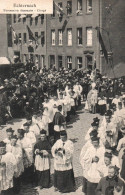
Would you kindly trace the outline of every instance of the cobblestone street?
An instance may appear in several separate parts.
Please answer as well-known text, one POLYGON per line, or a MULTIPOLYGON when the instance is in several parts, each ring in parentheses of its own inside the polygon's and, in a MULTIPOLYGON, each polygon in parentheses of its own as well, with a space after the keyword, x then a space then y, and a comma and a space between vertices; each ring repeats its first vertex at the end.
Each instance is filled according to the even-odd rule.
MULTIPOLYGON (((93 116, 94 117, 98 116, 101 120, 101 118, 99 115, 95 114, 95 115, 88 113, 84 110, 84 108, 83 103, 81 107, 77 112, 77 115, 71 119, 70 123, 67 126, 67 128, 68 138, 73 141, 74 145, 74 151, 73 166, 75 177, 77 191, 73 193, 69 193, 72 195, 82 195, 82 170, 81 166, 79 162, 79 157, 81 149, 84 144, 84 136, 89 128, 93 120, 93 116)), ((51 176, 52 182, 52 187, 51 187, 48 189, 41 189, 39 193, 35 190, 33 186, 29 185, 23 186, 22 185, 20 195, 38 195, 36 194, 42 195, 46 195, 44 194, 51 195, 58 195, 62 193, 56 192, 54 191, 53 182, 53 171, 54 173, 53 166, 53 158, 51 161, 51 172, 52 178, 51 176)), ((13 129, 16 129, 21 126, 21 125, 23 121, 19 119, 17 120, 13 120, 13 122, 7 125, 10 126, 8 127, 13 126, 13 129)), ((5 131, 6 127, 5 126, 3 130, 1 130, 0 139, 2 139, 6 136, 5 131)))

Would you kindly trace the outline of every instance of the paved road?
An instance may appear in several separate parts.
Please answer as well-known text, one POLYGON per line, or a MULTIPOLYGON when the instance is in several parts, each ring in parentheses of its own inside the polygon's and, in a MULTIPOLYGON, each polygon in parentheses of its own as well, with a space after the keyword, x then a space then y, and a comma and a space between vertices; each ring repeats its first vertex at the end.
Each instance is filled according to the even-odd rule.
MULTIPOLYGON (((77 190, 75 193, 70 193, 68 194, 75 195, 82 195, 82 169, 79 162, 79 157, 81 149, 85 142, 84 139, 84 137, 92 122, 94 117, 98 116, 101 120, 101 117, 97 114, 94 115, 86 112, 84 110, 84 106, 82 105, 80 109, 77 112, 77 116, 72 118, 70 122, 67 126, 67 128, 68 138, 72 140, 74 144, 74 152, 73 165, 75 177, 76 184, 77 190)), ((27 186, 22 186, 21 190, 20 195, 38 195, 36 194, 43 195, 59 195, 62 194, 58 192, 54 192, 54 187, 52 186, 51 188, 47 189, 41 189, 39 193, 30 185, 25 185, 27 186)), ((11 126, 15 129, 16 129, 21 126, 21 125, 23 121, 21 120, 13 120, 12 123, 7 125, 7 126, 11 126)), ((5 136, 5 129, 7 127, 3 127, 5 128, 1 131, 2 132, 0 135, 0 139, 3 139, 5 136)), ((53 158, 51 164, 52 164, 51 168, 52 180, 52 184, 53 182, 53 158)))

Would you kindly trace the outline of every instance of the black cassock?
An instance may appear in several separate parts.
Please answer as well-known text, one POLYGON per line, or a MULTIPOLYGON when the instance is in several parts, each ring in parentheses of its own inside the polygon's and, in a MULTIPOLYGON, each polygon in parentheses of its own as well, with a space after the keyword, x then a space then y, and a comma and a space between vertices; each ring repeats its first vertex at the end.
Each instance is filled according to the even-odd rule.
POLYGON ((39 149, 40 151, 42 150, 46 150, 50 155, 51 149, 51 147, 49 142, 47 141, 49 140, 43 140, 45 141, 40 140, 39 142, 35 144, 34 149, 34 156, 35 160, 37 158, 41 164, 41 168, 40 166, 41 169, 42 165, 44 166, 42 170, 43 171, 39 170, 38 166, 36 167, 35 165, 36 169, 36 184, 41 187, 44 188, 48 188, 50 184, 50 168, 48 164, 49 164, 49 157, 48 155, 46 156, 41 153, 42 154, 35 154, 36 149, 39 149))

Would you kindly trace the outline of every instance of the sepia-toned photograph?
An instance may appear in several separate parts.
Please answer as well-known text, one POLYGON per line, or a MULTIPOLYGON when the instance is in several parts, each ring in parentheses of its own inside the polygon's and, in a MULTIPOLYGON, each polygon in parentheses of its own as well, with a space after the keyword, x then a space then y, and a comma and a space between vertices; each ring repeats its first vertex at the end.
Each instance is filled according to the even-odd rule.
POLYGON ((9 4, 9 0, 2 1, 0 12, 0 195, 59 195, 63 194, 70 195, 125 195, 125 4, 124 0, 45 0, 36 0, 18 2, 14 0, 9 4))

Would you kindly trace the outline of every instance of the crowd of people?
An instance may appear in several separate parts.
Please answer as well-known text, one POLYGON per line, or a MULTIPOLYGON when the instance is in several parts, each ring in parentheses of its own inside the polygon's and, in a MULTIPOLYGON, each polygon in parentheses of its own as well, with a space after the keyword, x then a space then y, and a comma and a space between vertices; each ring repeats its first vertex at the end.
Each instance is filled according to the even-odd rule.
POLYGON ((14 72, 11 78, 0 81, 0 124, 3 125, 11 118, 26 118, 26 122, 22 124, 20 128, 15 131, 11 128, 6 128, 7 138, 0 143, 0 192, 3 194, 19 194, 21 183, 25 183, 29 182, 37 186, 38 191, 44 188, 50 188, 51 177, 50 169, 51 163, 50 159, 54 158, 54 184, 55 192, 59 191, 63 193, 76 191, 73 167, 73 163, 74 148, 73 143, 67 135, 66 127, 72 116, 75 116, 78 108, 81 104, 81 100, 85 100, 85 110, 91 113, 98 113, 103 116, 102 122, 97 117, 93 118, 93 122, 85 137, 86 142, 81 151, 80 158, 80 162, 83 169, 83 194, 88 195, 114 195, 118 194, 125 195, 125 185, 124 187, 125 175, 124 169, 125 165, 125 117, 125 87, 123 78, 115 79, 110 79, 100 74, 99 70, 88 71, 78 70, 68 70, 63 68, 58 71, 54 68, 53 70, 46 70, 38 71, 33 67, 26 70, 22 73, 14 72))

